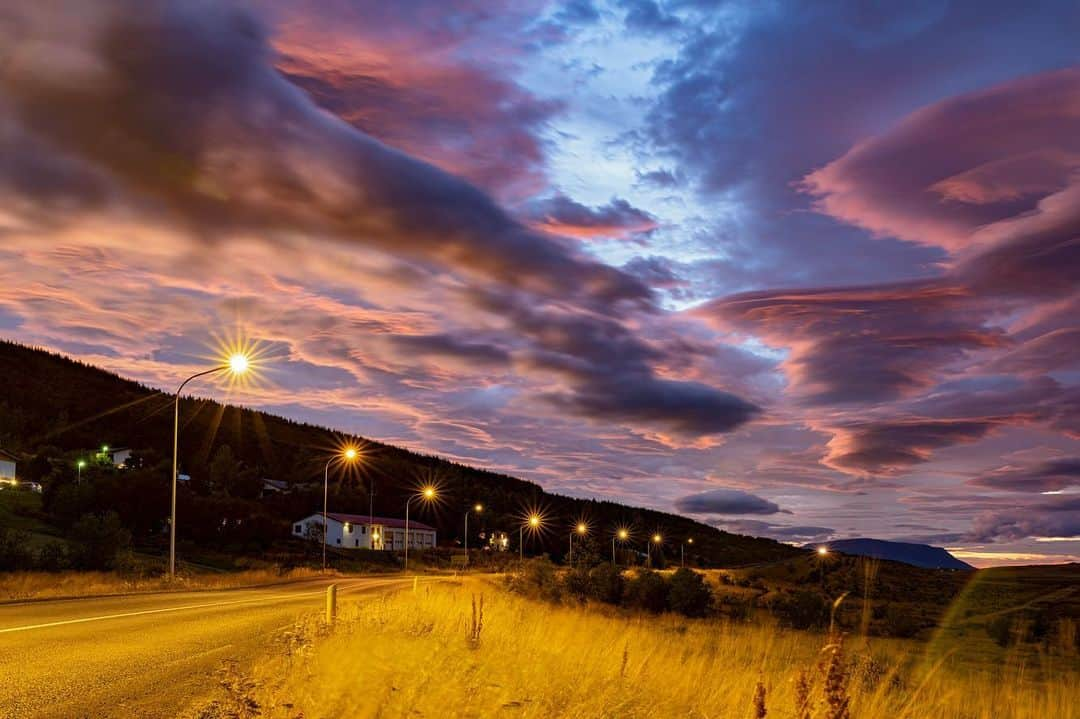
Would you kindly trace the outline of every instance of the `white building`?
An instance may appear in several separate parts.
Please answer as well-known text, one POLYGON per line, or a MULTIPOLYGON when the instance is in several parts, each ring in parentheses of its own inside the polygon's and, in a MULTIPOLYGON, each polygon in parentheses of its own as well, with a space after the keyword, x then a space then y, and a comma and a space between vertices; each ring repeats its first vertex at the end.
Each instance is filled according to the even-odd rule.
MULTIPOLYGON (((327 514, 327 524, 326 541, 328 546, 352 549, 360 548, 393 551, 403 551, 405 546, 405 520, 381 517, 370 518, 366 515, 345 514, 332 512, 327 514)), ((409 548, 414 551, 436 547, 436 528, 410 519, 408 529, 409 548)), ((323 517, 320 512, 294 522, 291 535, 302 538, 313 537, 317 540, 321 538, 323 517)))
POLYGON ((13 484, 16 477, 16 457, 13 455, 3 450, 0 450, 0 481, 4 481, 8 484, 13 484))
POLYGON ((113 448, 109 450, 109 455, 111 463, 118 468, 123 468, 131 457, 133 451, 129 448, 122 448, 113 448))

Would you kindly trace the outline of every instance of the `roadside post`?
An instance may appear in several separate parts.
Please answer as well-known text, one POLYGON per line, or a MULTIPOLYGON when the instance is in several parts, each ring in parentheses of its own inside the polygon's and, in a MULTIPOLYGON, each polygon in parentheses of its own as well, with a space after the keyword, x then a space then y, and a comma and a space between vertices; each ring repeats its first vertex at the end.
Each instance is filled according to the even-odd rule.
POLYGON ((326 624, 333 627, 336 617, 336 601, 337 589, 336 585, 332 584, 327 587, 326 600, 326 624))

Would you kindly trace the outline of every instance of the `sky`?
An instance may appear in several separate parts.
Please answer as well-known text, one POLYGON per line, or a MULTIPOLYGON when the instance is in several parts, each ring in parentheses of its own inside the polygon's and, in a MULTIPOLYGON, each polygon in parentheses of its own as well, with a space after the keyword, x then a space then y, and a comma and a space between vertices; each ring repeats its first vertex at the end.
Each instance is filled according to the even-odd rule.
POLYGON ((10 0, 0 7, 0 335, 55 350, 164 389, 205 366, 214 345, 241 337, 257 342, 264 361, 258 383, 230 391, 204 384, 198 392, 536 481, 551 491, 676 511, 728 530, 802 543, 856 536, 934 543, 977 565, 1080 560, 1080 44, 1080 7, 1074 2, 842 2, 598 0, 257 1, 10 0))

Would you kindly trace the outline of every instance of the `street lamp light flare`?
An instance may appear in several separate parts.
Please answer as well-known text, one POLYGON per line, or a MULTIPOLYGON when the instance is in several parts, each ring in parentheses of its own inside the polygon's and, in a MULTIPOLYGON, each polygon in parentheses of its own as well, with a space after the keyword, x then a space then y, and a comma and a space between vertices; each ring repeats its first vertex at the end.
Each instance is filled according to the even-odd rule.
POLYGON ((582 522, 577 524, 576 530, 578 534, 583 535, 587 533, 587 528, 586 524, 582 522))
POLYGON ((541 522, 541 518, 537 514, 529 515, 528 521, 529 525, 534 528, 539 526, 541 522))
POLYGON ((250 359, 246 354, 238 352, 230 355, 228 359, 228 367, 230 372, 235 375, 243 375, 250 369, 250 359))
POLYGON ((617 536, 619 540, 626 540, 629 535, 629 531, 624 528, 620 528, 617 532, 617 536))
POLYGON ((828 548, 824 546, 819 546, 816 551, 819 556, 826 556, 829 552, 828 548))
POLYGON ((426 487, 422 490, 422 494, 425 499, 433 499, 436 495, 436 491, 434 487, 426 487))
POLYGON ((654 543, 655 543, 659 544, 662 540, 661 534, 657 533, 655 534, 654 534, 652 538, 654 543))
POLYGON ((481 513, 484 509, 483 505, 479 503, 477 503, 474 507, 474 511, 477 513, 481 513))
POLYGON ((343 453, 343 457, 347 460, 352 461, 356 459, 359 454, 357 449, 353 447, 347 447, 343 453))

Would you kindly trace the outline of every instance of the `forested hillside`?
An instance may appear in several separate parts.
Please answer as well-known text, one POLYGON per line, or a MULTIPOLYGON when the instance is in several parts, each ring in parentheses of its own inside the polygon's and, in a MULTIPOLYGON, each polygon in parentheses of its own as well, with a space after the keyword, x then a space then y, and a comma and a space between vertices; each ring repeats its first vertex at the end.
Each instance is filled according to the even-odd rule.
MULTIPOLYGON (((0 371, 6 382, 0 400, 0 447, 20 456, 20 477, 45 482, 45 511, 61 525, 72 524, 84 513, 116 512, 138 541, 159 535, 166 513, 172 433, 172 397, 158 391, 59 355, 7 342, 0 342, 0 371), (82 486, 75 486, 75 462, 104 444, 135 449, 140 468, 116 471, 92 464, 84 470, 82 486)), ((683 517, 609 502, 579 500, 547 492, 535 483, 423 455, 367 439, 353 438, 363 450, 363 459, 354 469, 332 473, 331 505, 334 510, 367 514, 372 483, 375 514, 401 516, 406 497, 421 482, 435 482, 441 489, 437 507, 416 511, 415 517, 438 527, 441 542, 462 539, 464 509, 479 501, 487 507, 481 519, 470 522, 471 545, 483 527, 515 532, 527 507, 543 511, 546 530, 526 548, 562 555, 570 525, 580 517, 589 520, 598 552, 609 546, 614 526, 632 526, 637 546, 643 548, 647 536, 658 529, 665 535, 667 557, 677 557, 682 539, 695 538, 688 556, 703 564, 730 566, 786 558, 803 551, 769 540, 730 534, 683 517)), ((181 491, 179 533, 185 541, 212 542, 241 551, 256 551, 287 536, 289 521, 321 508, 321 477, 326 461, 345 438, 337 432, 253 410, 192 398, 182 399, 181 470, 193 478, 181 491), (296 491, 259 499, 262 477, 288 482, 296 491)))

